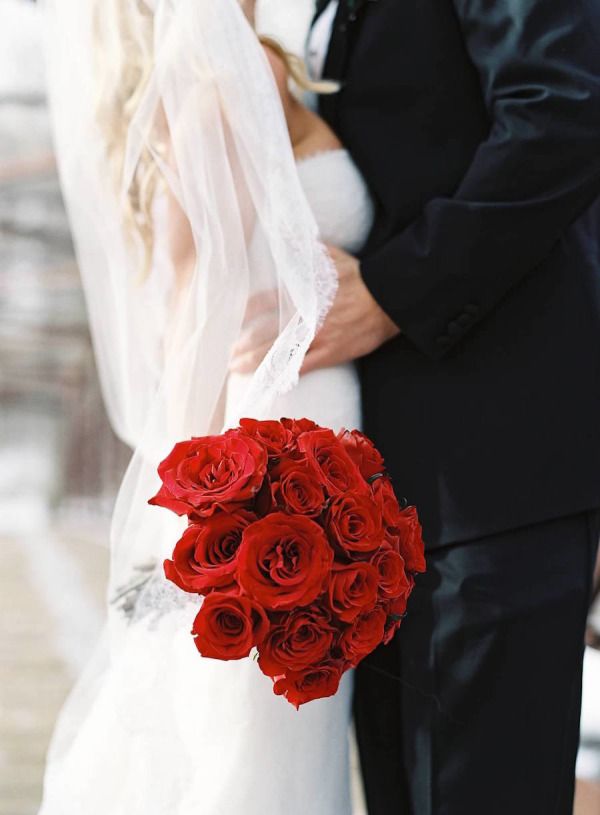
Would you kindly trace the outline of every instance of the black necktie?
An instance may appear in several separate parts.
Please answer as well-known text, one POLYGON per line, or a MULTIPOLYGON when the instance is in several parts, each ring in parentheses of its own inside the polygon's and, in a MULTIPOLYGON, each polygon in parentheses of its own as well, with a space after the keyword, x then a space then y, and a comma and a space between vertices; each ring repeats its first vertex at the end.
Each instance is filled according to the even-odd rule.
MULTIPOLYGON (((340 9, 337 16, 348 21, 353 22, 357 17, 363 6, 370 2, 377 2, 377 0, 339 0, 340 9)), ((324 11, 328 6, 331 0, 317 0, 315 7, 315 15, 313 19, 313 25, 316 20, 324 11)))

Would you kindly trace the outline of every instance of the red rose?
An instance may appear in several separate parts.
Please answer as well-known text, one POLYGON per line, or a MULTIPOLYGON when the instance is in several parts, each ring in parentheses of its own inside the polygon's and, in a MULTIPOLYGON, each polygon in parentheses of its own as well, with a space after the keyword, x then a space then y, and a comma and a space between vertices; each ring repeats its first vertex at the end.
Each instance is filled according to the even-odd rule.
POLYGON ((352 622, 360 613, 374 609, 377 601, 378 573, 375 567, 367 563, 355 563, 335 569, 332 575, 328 590, 329 600, 332 609, 339 619, 345 622, 352 622))
POLYGON ((393 616, 387 618, 385 627, 383 640, 383 644, 388 645, 393 639, 398 630, 401 628, 402 618, 398 618, 393 616))
POLYGON ((166 577, 185 591, 205 594, 216 588, 232 587, 237 561, 237 554, 244 528, 257 519, 252 513, 241 510, 235 513, 219 512, 198 523, 190 524, 175 547, 172 560, 166 560, 164 565, 166 577))
POLYGON ((329 428, 302 433, 298 439, 298 447, 317 470, 327 492, 331 496, 352 492, 367 491, 368 487, 359 470, 333 432, 329 428))
POLYGON ((371 440, 357 430, 349 431, 344 429, 337 435, 346 451, 358 467, 363 477, 367 480, 378 474, 384 473, 385 469, 383 458, 371 440))
POLYGON ((216 508, 252 500, 260 488, 266 472, 267 462, 266 450, 262 445, 238 430, 231 430, 222 435, 196 438, 176 444, 169 456, 159 465, 158 472, 163 482, 161 489, 148 503, 169 508, 180 515, 189 514, 202 517, 212 515, 216 508))
POLYGON ((403 620, 406 615, 407 603, 415 584, 413 575, 407 575, 408 585, 405 591, 394 600, 389 601, 386 605, 386 610, 389 615, 386 622, 383 644, 388 644, 393 638, 400 627, 403 620))
POLYGON ((390 479, 387 476, 374 481, 372 485, 372 490, 374 498, 381 510, 384 525, 388 527, 395 527, 399 523, 401 510, 390 479))
POLYGON ((340 644, 344 657, 355 667, 362 659, 374 650, 383 641, 387 617, 386 613, 380 605, 373 610, 362 614, 343 634, 340 640, 340 644))
POLYGON ((287 458, 278 463, 273 469, 270 475, 272 495, 274 504, 293 514, 307 515, 312 517, 320 515, 326 503, 326 496, 320 483, 318 474, 312 466, 306 461, 287 458))
POLYGON ((424 573, 426 570, 426 563, 424 549, 424 543, 422 535, 422 528, 418 518, 417 509, 413 506, 409 506, 400 513, 400 518, 397 528, 399 535, 399 550, 405 562, 408 571, 416 573, 424 573))
POLYGON ((277 677, 289 670, 299 671, 318 663, 326 657, 332 645, 334 634, 329 613, 319 606, 314 605, 309 607, 295 610, 285 616, 280 624, 272 627, 269 635, 260 647, 259 664, 265 674, 272 677, 277 677))
POLYGON ((333 552, 322 528, 307 517, 276 512, 246 527, 244 531, 238 557, 238 580, 246 592, 268 609, 286 609, 308 605, 322 592, 333 562, 333 552))
POLYGON ((373 485, 373 496, 380 507, 386 529, 386 537, 392 545, 402 556, 405 562, 406 571, 424 573, 426 569, 422 531, 416 508, 411 506, 401 510, 389 478, 382 478, 375 481, 373 485))
POLYGON ((223 660, 241 659, 249 655, 252 648, 261 644, 269 631, 269 621, 263 609, 256 603, 245 597, 214 592, 206 597, 195 619, 192 630, 197 648, 202 656, 223 660))
POLYGON ((265 446, 269 455, 277 457, 289 450, 294 446, 295 440, 294 435, 290 429, 285 427, 281 422, 268 420, 260 421, 253 419, 245 418, 240 420, 240 426, 247 435, 254 438, 265 446))
POLYGON ((387 608, 387 612, 393 616, 402 618, 406 615, 407 603, 415 585, 415 580, 412 574, 407 574, 407 584, 399 595, 388 603, 387 608))
POLYGON ((278 695, 282 695, 298 709, 300 705, 315 699, 333 696, 338 690, 342 673, 342 666, 336 662, 330 661, 316 667, 297 672, 289 671, 283 676, 276 679, 274 686, 274 692, 278 695))
POLYGON ((316 423, 306 418, 298 419, 281 418, 281 424, 292 432, 294 436, 298 436, 302 433, 314 430, 322 429, 316 423))
POLYGON ((404 560, 398 553, 386 545, 375 554, 371 562, 378 572, 379 595, 382 600, 395 600, 401 597, 408 598, 412 586, 411 581, 406 572, 404 560))
POLYGON ((349 494, 337 497, 328 508, 326 523, 328 531, 344 551, 351 557, 371 552, 378 548, 383 543, 383 530, 381 520, 381 512, 369 494, 349 494))

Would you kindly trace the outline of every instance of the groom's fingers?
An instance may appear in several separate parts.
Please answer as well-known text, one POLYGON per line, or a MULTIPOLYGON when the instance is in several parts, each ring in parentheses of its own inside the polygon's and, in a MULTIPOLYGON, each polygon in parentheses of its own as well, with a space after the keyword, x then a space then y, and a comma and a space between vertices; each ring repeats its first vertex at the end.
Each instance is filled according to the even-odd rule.
MULTIPOLYGON (((367 355, 400 333, 399 329, 375 301, 366 286, 361 276, 359 260, 335 246, 325 245, 329 255, 337 270, 339 284, 335 299, 323 325, 314 340, 305 358, 301 373, 306 373, 318 369, 338 365, 367 355)), ((232 357, 231 370, 242 373, 250 373, 256 369, 266 354, 279 329, 279 314, 277 309, 279 302, 278 293, 272 290, 258 293, 251 298, 248 304, 245 329, 232 357), (275 319, 277 329, 269 338, 263 328, 275 319)))

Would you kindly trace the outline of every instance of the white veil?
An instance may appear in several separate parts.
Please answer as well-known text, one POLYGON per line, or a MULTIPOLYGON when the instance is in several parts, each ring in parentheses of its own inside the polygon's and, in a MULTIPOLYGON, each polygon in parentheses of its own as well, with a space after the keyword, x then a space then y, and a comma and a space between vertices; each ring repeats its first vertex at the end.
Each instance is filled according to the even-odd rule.
POLYGON ((115 430, 135 451, 117 500, 111 533, 112 559, 111 592, 125 583, 142 562, 161 560, 175 540, 177 520, 145 503, 157 488, 156 466, 178 439, 220 431, 230 352, 260 292, 266 293, 280 333, 229 415, 265 415, 274 397, 294 385, 304 355, 335 293, 335 273, 318 238, 317 227, 298 179, 281 104, 269 64, 255 34, 235 0, 157 0, 150 5, 141 0, 46 0, 49 88, 59 169, 84 285, 91 328, 105 400, 115 430), (105 135, 98 121, 98 99, 102 83, 113 81, 124 55, 117 25, 125 13, 131 30, 150 29, 149 73, 131 114, 120 191, 111 176, 105 135), (159 179, 153 206, 155 241, 149 271, 144 276, 144 257, 123 216, 124 199, 142 161, 159 179), (175 200, 190 224, 196 258, 183 273, 171 253, 165 236, 169 208, 175 200), (98 61, 98 38, 104 50, 98 61))
MULTIPOLYGON (((245 388, 235 387, 237 404, 227 404, 228 416, 266 416, 273 399, 295 385, 304 356, 335 294, 336 274, 318 238, 317 226, 299 181, 277 87, 263 49, 236 0, 156 0, 151 7, 142 0, 45 0, 48 82, 59 171, 84 286, 91 330, 105 402, 115 431, 134 451, 117 499, 111 529, 111 568, 107 633, 63 712, 50 750, 47 779, 61 775, 61 766, 94 700, 103 670, 127 650, 127 628, 119 599, 145 570, 159 569, 181 533, 185 521, 146 503, 160 486, 156 468, 177 440, 221 431, 230 354, 262 293, 277 327, 277 338, 245 388), (97 111, 103 83, 115 83, 126 55, 121 22, 125 13, 130 33, 145 30, 147 54, 143 90, 131 103, 122 177, 116 184, 107 154, 107 138, 97 111), (153 200, 154 247, 149 265, 124 214, 129 190, 144 165, 144 178, 153 173, 159 181, 153 200), (193 263, 180 265, 168 239, 168 220, 173 209, 183 215, 193 238, 193 263)), ((137 602, 154 603, 152 592, 142 588, 137 602)))

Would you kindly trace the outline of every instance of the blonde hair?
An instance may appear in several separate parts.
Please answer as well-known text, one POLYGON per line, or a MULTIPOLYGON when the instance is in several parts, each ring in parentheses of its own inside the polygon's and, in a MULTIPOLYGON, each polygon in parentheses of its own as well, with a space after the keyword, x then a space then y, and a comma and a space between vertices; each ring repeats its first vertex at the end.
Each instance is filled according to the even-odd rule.
POLYGON ((284 49, 282 45, 276 40, 268 36, 259 35, 259 40, 263 46, 267 47, 279 57, 287 68, 288 74, 298 88, 301 90, 309 91, 320 94, 332 94, 339 90, 339 83, 327 80, 321 80, 315 81, 310 79, 304 60, 292 53, 284 49))
MULTIPOLYGON (((97 0, 94 19, 94 33, 96 69, 95 74, 98 78, 96 116, 104 142, 110 173, 116 190, 120 190, 129 128, 152 71, 153 61, 153 14, 142 0, 136 0, 135 4, 118 0, 97 0)), ((144 277, 149 270, 154 247, 154 233, 152 207, 159 180, 158 169, 149 149, 144 147, 123 202, 123 217, 128 234, 142 248, 144 277)))
MULTIPOLYGON (((120 189, 129 128, 152 71, 154 58, 153 49, 153 29, 154 15, 143 0, 137 0, 133 3, 120 0, 97 0, 94 24, 94 38, 96 46, 97 75, 102 80, 97 92, 97 120, 102 133, 111 174, 116 189, 120 189)), ((147 147, 143 149, 131 180, 124 203, 123 216, 127 232, 143 253, 143 279, 147 276, 151 265, 155 239, 154 232, 153 203, 160 181, 159 169, 151 152, 165 150, 158 142, 151 150, 147 147)), ((309 78, 304 60, 287 51, 274 37, 258 36, 261 44, 275 53, 283 62, 291 79, 299 89, 321 94, 332 94, 340 88, 337 83, 326 81, 314 81, 309 78)))

